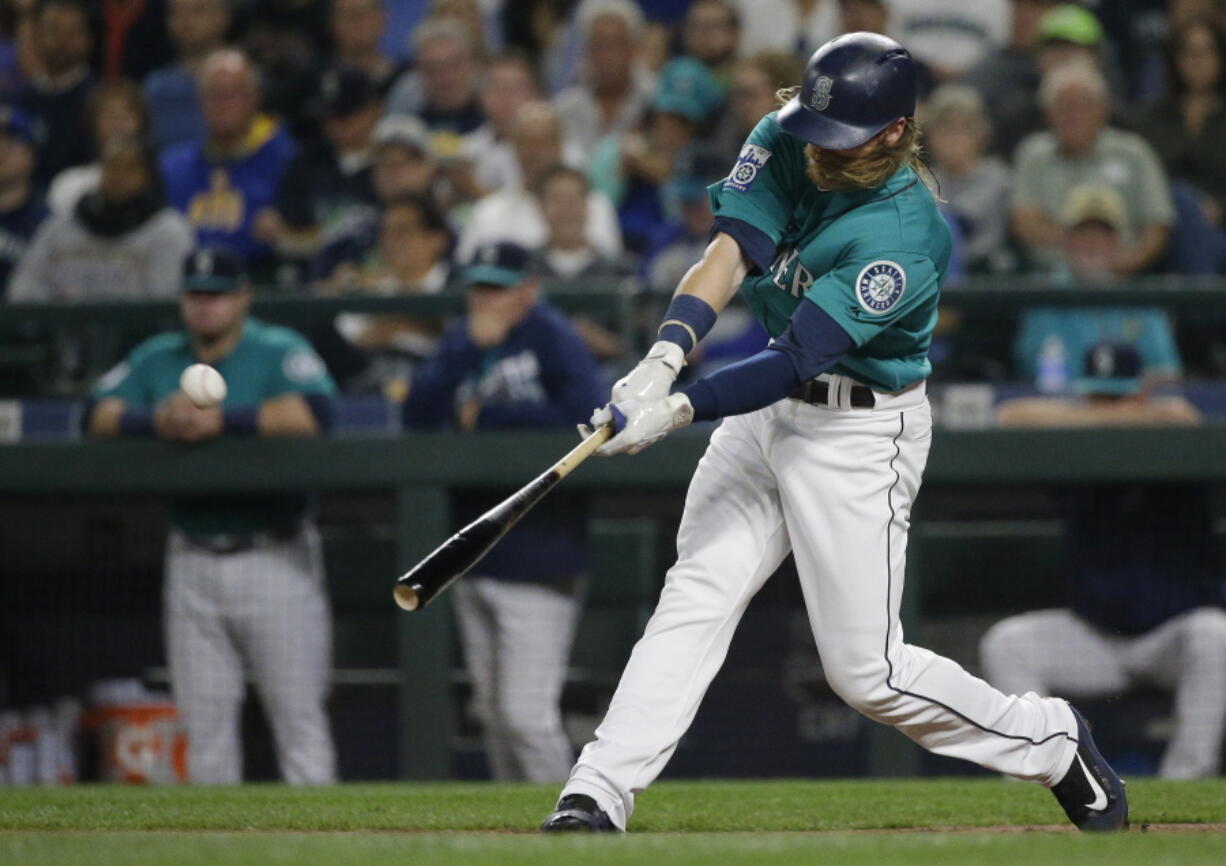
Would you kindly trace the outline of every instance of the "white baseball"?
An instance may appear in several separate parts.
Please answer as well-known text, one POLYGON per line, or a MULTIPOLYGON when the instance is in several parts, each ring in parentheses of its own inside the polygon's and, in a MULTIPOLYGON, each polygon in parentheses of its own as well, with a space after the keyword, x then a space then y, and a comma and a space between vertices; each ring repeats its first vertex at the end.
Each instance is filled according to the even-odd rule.
POLYGON ((217 370, 207 364, 197 363, 186 368, 180 376, 180 389, 197 408, 206 409, 215 407, 223 401, 227 393, 227 386, 225 380, 217 370))

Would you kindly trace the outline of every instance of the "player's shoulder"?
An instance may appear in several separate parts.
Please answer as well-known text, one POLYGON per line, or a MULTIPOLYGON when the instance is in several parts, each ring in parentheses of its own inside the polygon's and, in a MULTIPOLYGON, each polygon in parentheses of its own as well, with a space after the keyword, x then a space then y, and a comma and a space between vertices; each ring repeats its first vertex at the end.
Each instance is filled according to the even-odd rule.
POLYGON ((146 339, 133 348, 128 357, 128 364, 133 367, 139 364, 155 362, 165 359, 178 359, 190 351, 186 331, 175 331, 155 335, 146 339))
POLYGON ((302 334, 290 328, 266 322, 255 318, 249 317, 244 325, 244 338, 260 349, 280 353, 299 348, 310 348, 310 343, 302 334))

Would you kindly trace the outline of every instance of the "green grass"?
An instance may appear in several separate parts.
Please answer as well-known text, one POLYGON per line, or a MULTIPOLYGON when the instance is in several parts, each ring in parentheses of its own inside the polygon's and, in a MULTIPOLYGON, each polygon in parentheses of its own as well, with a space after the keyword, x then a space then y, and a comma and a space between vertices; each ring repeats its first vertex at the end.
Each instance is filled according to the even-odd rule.
POLYGON ((151 788, 87 786, 59 789, 0 789, 0 864, 134 864, 206 864, 377 864, 387 861, 415 864, 600 864, 609 863, 684 864, 765 863, 964 864, 1181 864, 1226 862, 1226 835, 1219 827, 1202 832, 1163 830, 1163 824, 1226 825, 1226 781, 1178 783, 1139 779, 1129 785, 1134 830, 1108 838, 1064 832, 1064 817, 1049 794, 1036 786, 974 780, 661 783, 639 799, 630 834, 624 837, 541 837, 533 831, 557 795, 554 786, 438 784, 350 785, 326 789, 294 789, 266 784, 229 788, 151 788), (999 832, 1001 828, 1030 827, 1021 832, 999 832), (924 832, 854 832, 911 829, 924 832))

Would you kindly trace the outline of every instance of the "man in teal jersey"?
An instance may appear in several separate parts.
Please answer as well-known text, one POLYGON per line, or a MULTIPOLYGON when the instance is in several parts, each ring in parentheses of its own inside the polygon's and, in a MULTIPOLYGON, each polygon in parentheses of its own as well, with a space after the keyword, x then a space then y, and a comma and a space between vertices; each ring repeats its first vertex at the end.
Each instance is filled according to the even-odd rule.
MULTIPOLYGON (((244 668, 251 670, 274 735, 282 776, 292 784, 335 782, 335 758, 324 703, 328 691, 331 648, 330 619, 318 536, 305 495, 183 496, 171 502, 164 597, 167 654, 175 699, 189 736, 189 777, 200 784, 241 782, 240 710, 244 691, 244 668)), ((180 305, 185 331, 157 335, 143 343, 98 382, 87 428, 92 436, 151 435, 172 442, 193 444, 231 435, 309 436, 327 427, 334 384, 309 343, 294 331, 248 318, 251 293, 240 259, 222 249, 202 249, 188 256, 180 305), (208 363, 227 381, 227 395, 220 407, 197 409, 178 388, 182 371, 193 363, 208 363)))
POLYGON ((861 713, 898 729, 925 748, 1051 787, 1071 820, 1085 830, 1116 830, 1128 822, 1122 781, 1100 756, 1080 715, 1061 699, 1004 695, 949 660, 904 642, 899 616, 910 515, 931 441, 931 416, 925 393, 928 350, 950 252, 950 235, 925 184, 915 121, 915 68, 905 48, 878 34, 852 32, 827 43, 810 58, 800 92, 758 123, 727 178, 710 190, 716 223, 704 258, 684 276, 646 359, 613 387, 612 400, 590 420, 616 429, 600 454, 635 453, 692 420, 726 419, 713 436, 690 487, 678 536, 678 558, 593 742, 584 749, 543 831, 624 830, 638 794, 661 772, 691 722, 750 599, 791 551, 825 673, 831 688, 861 713), (669 394, 686 355, 738 289, 774 340, 765 351, 669 394))

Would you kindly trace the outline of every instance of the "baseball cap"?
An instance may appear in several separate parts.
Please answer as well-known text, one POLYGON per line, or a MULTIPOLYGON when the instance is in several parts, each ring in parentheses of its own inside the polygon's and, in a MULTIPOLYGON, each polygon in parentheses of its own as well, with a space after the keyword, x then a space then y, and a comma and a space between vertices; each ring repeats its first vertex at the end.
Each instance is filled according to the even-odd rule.
POLYGON ((466 287, 481 285, 490 285, 502 287, 510 287, 524 281, 530 274, 530 254, 527 249, 516 244, 507 242, 495 242, 482 245, 477 248, 468 264, 461 273, 461 283, 466 287))
POLYGON ((320 81, 320 103, 324 115, 331 117, 343 117, 363 109, 376 102, 379 97, 378 87, 372 78, 363 70, 349 66, 332 67, 324 73, 320 81))
POLYGON ((240 290, 245 287, 247 280, 246 270, 242 259, 227 249, 215 247, 205 247, 192 252, 185 261, 183 271, 183 281, 182 286, 185 291, 222 293, 240 290))
POLYGON ((1073 382, 1072 387, 1075 392, 1088 395, 1128 396, 1138 393, 1141 389, 1142 362, 1138 350, 1130 343, 1103 341, 1088 349, 1084 358, 1084 375, 1073 382))
POLYGON ((10 137, 22 140, 31 147, 37 148, 41 138, 40 131, 35 122, 26 112, 13 106, 5 105, 0 105, 0 132, 10 137))
POLYGON ((660 73, 651 108, 658 112, 679 115, 692 122, 700 121, 717 108, 722 100, 722 91, 705 65, 694 58, 682 57, 669 62, 660 73))
POLYGON ((1121 233, 1127 225, 1127 212, 1124 200, 1120 193, 1110 186, 1086 184, 1075 187, 1070 193, 1061 216, 1062 225, 1070 228, 1088 222, 1101 222, 1121 233))
POLYGON ((429 130, 425 123, 415 116, 406 114, 393 114, 385 117, 377 124, 373 133, 373 142, 376 147, 391 145, 402 145, 415 150, 422 155, 430 154, 431 136, 429 130))
POLYGON ((1084 46, 1098 46, 1103 40, 1103 30, 1098 20, 1093 13, 1083 7, 1073 4, 1063 4, 1053 8, 1042 15, 1039 25, 1039 36, 1042 41, 1062 41, 1084 46))

